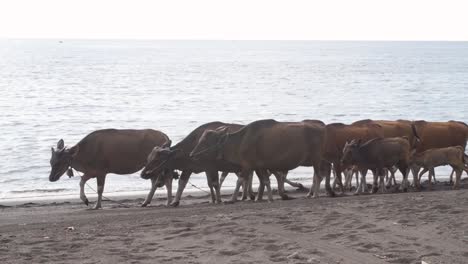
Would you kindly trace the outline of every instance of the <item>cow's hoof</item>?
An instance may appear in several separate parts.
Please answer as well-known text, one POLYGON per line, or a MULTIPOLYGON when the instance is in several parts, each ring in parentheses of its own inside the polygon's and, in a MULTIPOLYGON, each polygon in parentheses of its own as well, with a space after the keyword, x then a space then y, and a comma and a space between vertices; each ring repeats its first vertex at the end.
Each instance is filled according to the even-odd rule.
POLYGON ((281 196, 281 199, 284 200, 290 200, 293 199, 288 196, 288 195, 285 195, 281 196))
POLYGON ((179 206, 179 202, 174 202, 169 205, 172 207, 178 207, 179 206))
POLYGON ((88 205, 89 207, 89 200, 87 198, 83 201, 87 207, 88 205))
POLYGON ((147 207, 148 203, 144 203, 140 205, 142 206, 140 207, 147 207))

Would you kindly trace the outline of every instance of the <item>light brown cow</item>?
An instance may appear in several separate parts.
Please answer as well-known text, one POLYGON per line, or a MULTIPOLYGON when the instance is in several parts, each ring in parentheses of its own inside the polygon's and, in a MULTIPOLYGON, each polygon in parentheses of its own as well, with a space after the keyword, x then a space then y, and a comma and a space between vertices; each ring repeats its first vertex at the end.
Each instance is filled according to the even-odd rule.
MULTIPOLYGON (((199 143, 191 153, 191 157, 201 159, 207 159, 218 158, 242 167, 242 179, 246 181, 249 171, 254 170, 261 170, 259 177, 261 185, 265 185, 267 189, 269 202, 273 200, 270 183, 266 170, 275 171, 288 171, 300 166, 313 166, 316 173, 316 177, 314 177, 315 186, 315 190, 311 189, 308 195, 318 197, 320 167, 322 158, 322 152, 325 141, 325 130, 324 126, 305 122, 278 122, 274 120, 261 120, 250 123, 236 133, 229 133, 225 130, 210 131, 206 131, 200 139, 199 143)), ((335 195, 331 189, 329 174, 326 178, 326 188, 329 195, 335 195)), ((237 201, 237 189, 232 197, 232 201, 237 201)), ((284 184, 281 180, 277 185, 284 184)), ((281 192, 280 185, 277 189, 281 192)))
MULTIPOLYGON (((140 130, 125 129, 125 130, 109 129, 93 131, 71 148, 64 147, 64 140, 60 140, 57 144, 57 149, 52 148, 52 154, 50 162, 51 166, 51 170, 49 178, 51 182, 57 181, 65 172, 71 168, 84 173, 81 178, 80 185, 80 198, 88 206, 88 200, 84 192, 84 185, 91 178, 97 177, 97 183, 98 199, 95 205, 94 209, 100 209, 106 176, 108 173, 123 174, 130 174, 142 169, 145 164, 148 155, 155 146, 170 146, 171 142, 165 134, 159 131, 150 129, 140 130)), ((152 189, 144 203, 150 202, 156 186, 166 184, 168 192, 168 197, 172 197, 170 193, 173 173, 166 170, 155 174, 148 175, 152 180, 152 189), (163 175, 163 182, 158 184, 159 175, 163 175)))
MULTIPOLYGON (((468 137, 468 127, 465 123, 456 121, 438 122, 414 121, 412 124, 413 131, 416 137, 420 139, 414 147, 417 153, 436 148, 442 148, 454 146, 460 146, 464 149, 466 148, 466 144, 468 137)), ((412 167, 414 180, 415 189, 420 189, 419 174, 420 167, 413 165, 412 167)))
POLYGON ((423 168, 423 169, 418 176, 422 176, 425 172, 429 171, 429 189, 432 189, 431 183, 431 179, 433 175, 435 167, 446 165, 450 165, 456 173, 456 176, 453 188, 457 189, 459 184, 460 178, 464 169, 468 174, 468 170, 465 166, 464 153, 464 149, 460 146, 454 146, 456 147, 451 147, 432 149, 427 150, 422 152, 416 153, 416 149, 412 152, 411 163, 423 168))

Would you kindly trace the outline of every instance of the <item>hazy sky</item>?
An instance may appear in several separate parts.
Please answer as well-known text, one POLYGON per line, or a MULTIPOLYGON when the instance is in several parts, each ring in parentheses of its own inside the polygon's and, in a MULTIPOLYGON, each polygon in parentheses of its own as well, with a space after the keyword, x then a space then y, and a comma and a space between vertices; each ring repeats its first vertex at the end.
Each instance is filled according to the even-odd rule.
POLYGON ((164 1, 152 0, 0 0, 0 38, 126 38, 149 39, 289 39, 340 40, 468 40, 468 0, 310 0, 306 1, 298 0, 168 0, 164 1))

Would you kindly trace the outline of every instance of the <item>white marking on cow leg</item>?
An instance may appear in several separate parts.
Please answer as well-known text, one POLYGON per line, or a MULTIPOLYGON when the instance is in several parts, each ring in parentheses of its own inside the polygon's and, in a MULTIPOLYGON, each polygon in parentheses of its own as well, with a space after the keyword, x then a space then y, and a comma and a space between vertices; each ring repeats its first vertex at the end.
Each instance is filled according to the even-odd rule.
POLYGON ((101 204, 102 200, 102 196, 104 189, 105 180, 106 176, 104 175, 99 175, 101 176, 97 176, 97 188, 98 196, 97 201, 94 208, 92 209, 98 209, 102 208, 101 204))
POLYGON ((84 189, 85 183, 90 179, 87 175, 83 175, 81 178, 79 185, 80 185, 80 198, 87 206, 89 203, 89 202, 85 194, 84 189))
POLYGON ((146 207, 147 205, 151 203, 152 199, 157 188, 156 185, 156 178, 151 178, 151 189, 142 205, 142 207, 146 207))
POLYGON ((259 184, 257 196, 256 200, 258 201, 262 201, 263 200, 263 196, 265 187, 265 183, 262 177, 262 175, 257 175, 259 179, 259 184))
POLYGON ((459 188, 459 184, 461 177, 461 175, 463 171, 464 170, 458 169, 456 171, 455 181, 453 187, 454 190, 459 188))
POLYGON ((310 198, 314 193, 314 189, 316 184, 317 184, 318 179, 315 171, 315 167, 314 169, 314 172, 313 177, 312 184, 308 193, 306 197, 310 198))
POLYGON ((379 182, 380 186, 379 188, 381 193, 386 193, 385 180, 385 175, 383 174, 381 175, 380 176, 379 182))
POLYGON ((189 171, 182 171, 182 173, 178 181, 178 187, 174 201, 171 204, 171 206, 177 206, 179 205, 182 194, 188 181, 189 176, 190 178, 191 172, 189 171))
POLYGON ((270 180, 268 175, 263 175, 264 177, 263 176, 264 180, 264 183, 267 189, 268 200, 269 202, 273 202, 273 199, 271 187, 270 180))
POLYGON ((333 190, 334 189, 336 188, 337 180, 337 176, 335 168, 335 166, 334 164, 331 170, 333 174, 334 178, 332 185, 333 190))
POLYGON ((367 173, 361 173, 361 183, 363 187, 362 192, 367 193, 369 192, 367 185, 366 178, 367 173))
POLYGON ((207 182, 208 186, 210 190, 210 194, 212 203, 214 204, 216 200, 215 194, 213 186, 212 172, 206 172, 207 182))
POLYGON ((249 197, 251 201, 255 201, 255 193, 254 193, 252 185, 253 185, 253 173, 255 172, 251 171, 249 174, 248 188, 249 192, 249 197))
POLYGON ((172 184, 173 180, 172 175, 171 176, 167 178, 165 183, 167 194, 167 201, 166 206, 170 206, 170 205, 172 201, 172 184))

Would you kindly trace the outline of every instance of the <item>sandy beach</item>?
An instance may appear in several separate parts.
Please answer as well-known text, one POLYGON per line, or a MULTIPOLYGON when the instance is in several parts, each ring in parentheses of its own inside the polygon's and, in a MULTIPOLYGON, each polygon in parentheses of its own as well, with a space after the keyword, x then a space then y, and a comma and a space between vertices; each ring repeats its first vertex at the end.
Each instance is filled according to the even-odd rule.
POLYGON ((165 208, 163 199, 156 199, 150 207, 141 208, 137 205, 144 199, 122 199, 117 202, 105 202, 103 210, 93 211, 78 202, 30 203, 7 207, 2 205, 0 216, 0 263, 7 263, 422 263, 468 263, 468 212, 466 204, 468 197, 467 181, 463 181, 462 190, 453 191, 444 183, 439 183, 433 191, 353 196, 351 193, 343 197, 329 198, 323 195, 318 199, 306 199, 304 192, 288 191, 296 199, 284 201, 276 199, 273 203, 248 201, 231 204, 211 205, 206 197, 186 196, 180 208, 165 208))

